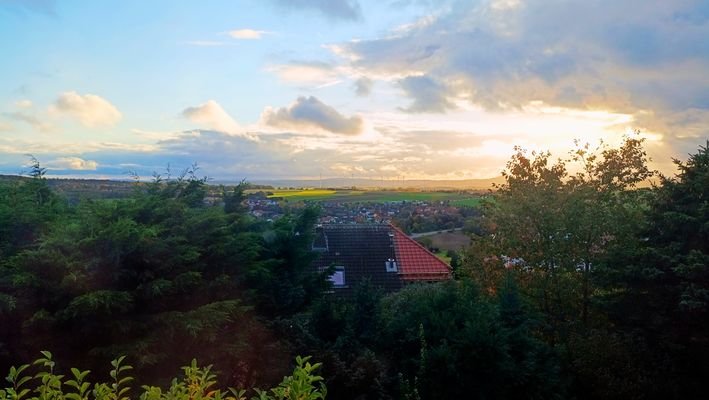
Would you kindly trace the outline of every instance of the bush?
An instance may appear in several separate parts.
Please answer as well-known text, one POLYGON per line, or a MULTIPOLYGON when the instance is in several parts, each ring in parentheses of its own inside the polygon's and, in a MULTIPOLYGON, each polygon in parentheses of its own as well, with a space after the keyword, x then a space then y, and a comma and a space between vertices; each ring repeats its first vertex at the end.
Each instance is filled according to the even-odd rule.
MULTIPOLYGON (((69 375, 61 375, 56 372, 56 365, 50 352, 42 350, 42 356, 31 364, 41 369, 34 375, 26 374, 30 364, 23 365, 18 368, 12 367, 6 379, 12 386, 5 389, 0 389, 0 400, 131 400, 131 388, 130 383, 133 379, 129 374, 132 369, 130 365, 123 365, 124 356, 111 361, 110 381, 93 384, 86 380, 90 372, 71 367, 69 375)), ((215 389, 217 383, 216 374, 211 371, 212 366, 199 367, 194 359, 190 366, 181 367, 185 375, 180 379, 174 378, 167 390, 154 386, 141 386, 142 393, 135 398, 142 400, 246 400, 246 390, 231 388, 225 390, 215 389)), ((256 394, 251 400, 311 400, 326 399, 326 388, 321 377, 313 373, 322 365, 320 363, 312 364, 308 361, 310 357, 296 357, 296 366, 291 376, 284 377, 282 382, 276 387, 269 390, 252 389, 256 394)))

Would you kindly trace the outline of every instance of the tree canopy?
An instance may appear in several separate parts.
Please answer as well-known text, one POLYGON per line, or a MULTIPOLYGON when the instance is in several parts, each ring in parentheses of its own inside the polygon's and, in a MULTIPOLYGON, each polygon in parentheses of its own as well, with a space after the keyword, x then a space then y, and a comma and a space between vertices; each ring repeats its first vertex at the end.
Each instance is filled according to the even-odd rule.
MULTIPOLYGON (((450 257, 455 261, 454 281, 410 285, 390 294, 366 280, 347 299, 332 295, 327 273, 314 270, 311 244, 319 210, 310 206, 268 222, 250 217, 244 204, 244 184, 221 190, 221 202, 207 197, 207 181, 192 168, 177 177, 156 175, 152 183, 135 183, 134 195, 122 200, 86 200, 72 205, 48 188, 44 170, 35 159, 29 177, 0 184, 0 369, 30 361, 41 350, 50 348, 58 362, 109 374, 106 362, 124 353, 135 366, 138 383, 166 384, 175 365, 191 365, 194 357, 218 370, 227 385, 239 387, 299 385, 321 392, 305 372, 283 379, 295 354, 310 354, 319 362, 328 396, 335 399, 566 398, 702 398, 709 374, 709 143, 677 164, 678 175, 664 178, 650 169, 642 140, 630 135, 618 146, 578 146, 563 159, 553 159, 548 152, 530 153, 518 148, 504 170, 505 180, 474 213, 468 214, 472 246, 450 257)), ((152 386, 144 396, 159 399, 167 394, 152 386)), ((287 395, 272 391, 261 396, 287 395)))

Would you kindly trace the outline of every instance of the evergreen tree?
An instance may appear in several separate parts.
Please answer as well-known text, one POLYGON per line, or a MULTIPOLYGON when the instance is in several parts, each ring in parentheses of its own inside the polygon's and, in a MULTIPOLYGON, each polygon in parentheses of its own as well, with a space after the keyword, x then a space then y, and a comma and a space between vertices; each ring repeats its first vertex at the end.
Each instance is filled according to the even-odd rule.
POLYGON ((629 362, 644 373, 638 375, 642 391, 650 396, 660 396, 668 398, 694 398, 704 393, 702 382, 709 380, 709 369, 706 362, 709 354, 709 259, 709 143, 702 147, 685 162, 675 161, 680 173, 674 178, 664 178, 660 187, 655 190, 647 215, 646 227, 634 245, 616 249, 603 271, 602 282, 606 287, 604 300, 608 306, 613 323, 620 327, 625 341, 633 341, 640 350, 629 355, 629 362))
MULTIPOLYGON (((175 179, 158 177, 150 184, 137 184, 136 193, 129 199, 118 201, 84 201, 75 208, 59 213, 46 229, 2 265, 0 276, 4 303, 13 307, 0 308, 2 342, 9 362, 23 360, 43 348, 53 348, 58 358, 78 365, 100 368, 104 361, 125 353, 135 360, 138 370, 160 374, 166 366, 187 363, 193 356, 209 362, 228 373, 229 383, 249 384, 276 379, 287 365, 284 350, 268 327, 248 305, 266 296, 266 287, 246 287, 252 271, 260 265, 288 265, 281 259, 271 260, 262 235, 248 219, 243 208, 232 206, 227 214, 223 208, 207 206, 204 201, 206 179, 197 178, 192 168, 175 179), (261 360, 270 355, 275 361, 266 367, 261 360)), ((307 291, 314 288, 303 274, 306 254, 296 253, 304 259, 299 265, 302 280, 293 283, 302 289, 301 299, 315 296, 307 291)), ((291 276, 285 267, 273 270, 274 279, 287 283, 291 276)), ((158 378, 145 372, 144 379, 158 378)), ((238 201, 238 189, 232 202, 238 201)))
POLYGON ((532 334, 533 320, 523 307, 514 285, 508 285, 502 290, 498 299, 491 299, 481 294, 470 281, 451 282, 437 284, 410 286, 384 300, 382 307, 379 350, 394 370, 402 374, 404 386, 413 387, 420 397, 425 399, 492 398, 506 399, 513 398, 563 398, 565 388, 559 376, 559 360, 551 348, 532 334))

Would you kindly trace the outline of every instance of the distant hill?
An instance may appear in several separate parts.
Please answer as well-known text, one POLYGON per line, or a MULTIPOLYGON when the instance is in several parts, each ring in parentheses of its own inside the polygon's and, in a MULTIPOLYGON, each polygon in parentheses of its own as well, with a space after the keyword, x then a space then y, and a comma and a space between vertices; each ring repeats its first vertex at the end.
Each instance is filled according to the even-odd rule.
MULTIPOLYGON (((365 179, 334 179, 312 180, 255 180, 250 182, 255 188, 282 187, 299 188, 303 187, 310 188, 347 188, 356 187, 366 189, 448 190, 486 190, 492 188, 492 183, 503 183, 503 177, 488 179, 458 180, 406 180, 402 181, 365 179)), ((72 202, 76 202, 83 198, 100 199, 112 199, 128 197, 135 188, 135 182, 127 180, 62 178, 47 177, 47 182, 51 188, 72 202)), ((0 182, 17 181, 31 178, 25 176, 11 175, 0 175, 0 182)), ((212 185, 237 185, 237 181, 221 181, 215 180, 208 183, 212 185)))
POLYGON ((383 188, 394 189, 401 188, 421 190, 440 190, 453 189, 484 190, 491 189, 494 183, 499 184, 504 182, 504 178, 501 176, 496 178, 484 179, 452 180, 390 180, 334 178, 318 180, 255 180, 251 183, 281 187, 346 188, 354 186, 360 188, 383 188))
MULTIPOLYGON (((135 185, 133 181, 126 181, 102 179, 82 179, 70 178, 68 179, 47 177, 47 183, 52 190, 65 197, 71 202, 75 202, 83 198, 100 199, 111 199, 128 197, 135 189, 135 185)), ((25 176, 11 175, 0 175, 0 182, 8 182, 33 179, 25 176)))

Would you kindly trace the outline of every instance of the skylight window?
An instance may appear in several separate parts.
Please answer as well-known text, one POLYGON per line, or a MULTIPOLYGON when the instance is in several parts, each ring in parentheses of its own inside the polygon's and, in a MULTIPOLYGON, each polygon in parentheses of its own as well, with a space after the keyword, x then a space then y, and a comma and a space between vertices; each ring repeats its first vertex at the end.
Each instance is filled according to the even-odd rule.
POLYGON ((334 272, 329 278, 332 283, 334 287, 344 287, 345 285, 345 272, 344 268, 345 267, 339 266, 337 267, 336 267, 334 272))
POLYGON ((393 259, 388 259, 385 263, 387 273, 388 272, 397 272, 398 270, 397 262, 393 259))

